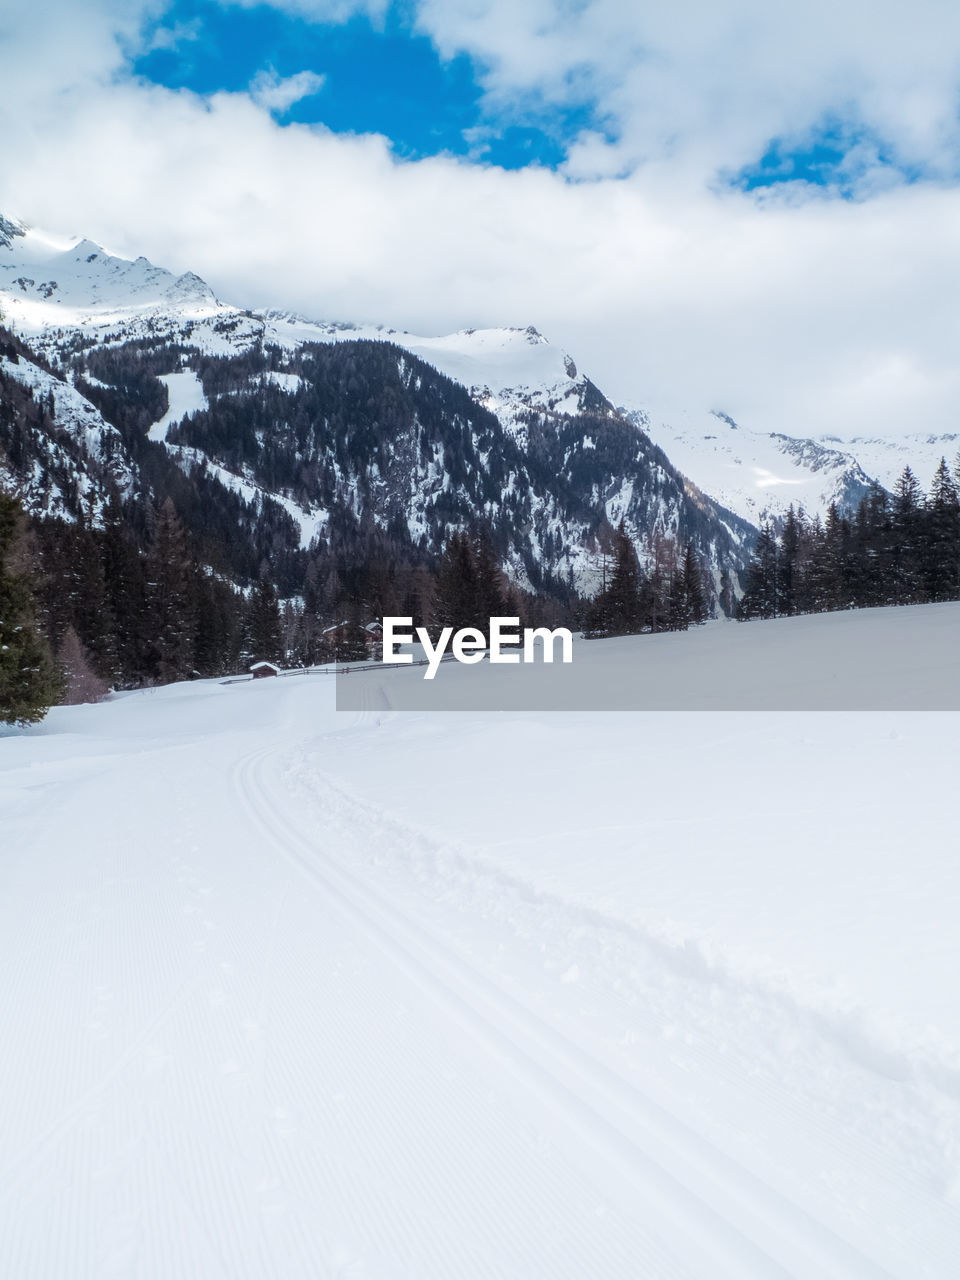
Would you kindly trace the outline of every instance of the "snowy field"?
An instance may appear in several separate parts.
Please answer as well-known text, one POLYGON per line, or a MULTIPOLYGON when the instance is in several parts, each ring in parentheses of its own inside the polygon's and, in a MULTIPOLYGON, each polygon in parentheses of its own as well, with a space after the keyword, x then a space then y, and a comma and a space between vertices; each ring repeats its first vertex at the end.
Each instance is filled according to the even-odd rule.
MULTIPOLYGON (((395 710, 610 710, 675 711, 804 710, 827 711, 907 710, 960 710, 960 604, 954 602, 907 608, 879 608, 752 622, 748 627, 725 620, 687 631, 595 641, 573 640, 572 664, 563 664, 557 642, 552 663, 462 667, 455 662, 439 667, 433 680, 425 680, 423 667, 390 668, 350 674, 338 682, 337 705, 343 711, 376 707, 395 710)), ((398 651, 422 660, 426 654, 420 645, 401 645, 398 651)))
MULTIPOLYGON (((955 794, 960 718, 955 712, 415 713, 334 710, 334 679, 316 675, 229 685, 178 685, 52 713, 41 727, 0 736, 0 1026, 0 1276, 33 1280, 235 1280, 387 1277, 408 1280, 691 1280, 954 1278, 960 1256, 960 878, 955 794)), ((762 644, 760 625, 702 632, 701 655, 721 681, 727 643, 762 644)), ((668 673, 673 648, 639 639, 622 644, 668 673)), ((903 680, 914 680, 925 653, 921 641, 902 647, 903 680)), ((495 675, 490 667, 442 670, 445 681, 495 675)), ((896 611, 924 636, 933 610, 896 611)), ((828 617, 797 622, 807 631, 844 625, 828 617)))

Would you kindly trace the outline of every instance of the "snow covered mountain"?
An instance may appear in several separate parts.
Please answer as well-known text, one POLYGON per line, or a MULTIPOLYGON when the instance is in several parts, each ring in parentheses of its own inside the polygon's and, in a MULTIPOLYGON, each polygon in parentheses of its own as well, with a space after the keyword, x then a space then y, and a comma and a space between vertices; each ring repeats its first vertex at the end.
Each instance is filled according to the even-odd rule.
POLYGON ((128 473, 147 468, 142 497, 176 486, 157 477, 172 464, 195 485, 202 482, 207 505, 223 490, 253 511, 265 511, 290 552, 311 550, 342 525, 342 515, 403 537, 422 554, 436 554, 451 529, 479 519, 493 527, 504 562, 519 585, 540 590, 547 581, 591 592, 599 585, 607 531, 622 519, 649 563, 663 558, 665 546, 695 543, 717 594, 725 572, 735 585, 752 537, 751 525, 722 509, 680 474, 641 429, 618 413, 569 357, 531 328, 469 330, 438 338, 374 327, 322 322, 275 310, 251 311, 220 302, 200 278, 117 257, 90 241, 69 242, 6 218, 0 226, 0 308, 10 324, 93 410, 121 432, 128 473))
POLYGON ((218 315, 223 309, 207 285, 192 272, 176 276, 141 257, 133 261, 112 255, 89 239, 73 240, 30 228, 17 221, 0 215, 0 302, 9 324, 31 337, 50 333, 53 346, 56 331, 77 330, 100 335, 119 326, 136 331, 152 318, 177 317, 183 321, 218 315))
POLYGON ((831 503, 851 513, 874 481, 891 490, 908 464, 926 488, 943 456, 951 463, 960 451, 960 431, 933 434, 904 432, 896 423, 879 424, 875 436, 820 434, 802 438, 750 429, 719 410, 698 415, 675 410, 664 412, 634 409, 622 411, 664 449, 674 463, 720 503, 756 525, 766 518, 781 519, 790 505, 823 516, 831 503))
MULTIPOLYGON (((699 484, 725 506, 758 526, 765 518, 779 519, 791 505, 822 516, 834 501, 841 510, 854 511, 875 478, 890 487, 904 464, 893 472, 890 462, 882 468, 885 478, 865 469, 853 450, 836 440, 795 438, 786 435, 748 430, 724 412, 695 415, 673 410, 669 415, 634 409, 626 414, 665 450, 681 471, 697 477, 699 484)), ((882 464, 884 457, 872 459, 882 464)))
MULTIPOLYGON (((354 341, 388 341, 407 350, 469 390, 475 401, 496 415, 504 428, 525 448, 530 414, 572 415, 612 409, 569 356, 531 328, 467 330, 444 336, 424 336, 378 326, 324 322, 277 310, 254 311, 220 302, 202 279, 190 272, 177 276, 141 258, 131 261, 111 254, 90 240, 74 240, 38 231, 9 218, 0 218, 0 306, 9 324, 51 359, 60 360, 79 343, 117 344, 166 338, 211 356, 226 357, 269 345, 292 353, 308 343, 354 341)), ((960 447, 960 433, 921 435, 902 431, 897 424, 879 424, 876 436, 843 439, 814 432, 806 439, 747 428, 723 412, 696 414, 647 406, 618 411, 648 437, 700 492, 751 524, 782 516, 791 504, 822 515, 832 502, 851 512, 874 480, 890 488, 908 463, 926 485, 941 456, 954 457, 960 447)), ((192 407, 176 398, 153 438, 164 439, 166 426, 192 407)), ((609 502, 608 518, 629 505, 622 493, 609 502)))

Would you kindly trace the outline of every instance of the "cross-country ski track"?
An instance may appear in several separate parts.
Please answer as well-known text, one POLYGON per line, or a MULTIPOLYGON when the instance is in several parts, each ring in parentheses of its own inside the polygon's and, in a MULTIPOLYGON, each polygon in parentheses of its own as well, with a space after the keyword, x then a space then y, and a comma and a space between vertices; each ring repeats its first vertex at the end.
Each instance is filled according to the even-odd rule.
MULTIPOLYGON (((882 1276, 884 1272, 759 1182, 577 1046, 418 927, 414 927, 371 886, 328 857, 281 816, 283 809, 270 797, 278 794, 276 779, 268 786, 271 753, 257 753, 241 764, 238 786, 262 835, 341 911, 407 982, 410 998, 429 1002, 444 1018, 444 1038, 468 1036, 467 1055, 508 1069, 510 1091, 516 1090, 517 1109, 527 1116, 539 1116, 576 1168, 589 1171, 624 1216, 668 1225, 675 1257, 663 1273, 782 1277, 801 1273, 826 1277, 882 1276)), ((349 826, 358 840, 383 838, 374 821, 359 825, 354 805, 349 826)), ((648 1245, 650 1274, 657 1273, 657 1250, 648 1245)), ((539 1212, 535 1197, 528 1194, 530 1215, 539 1212)), ((327 812, 338 802, 331 790, 327 812)))
MULTIPOLYGON (((926 995, 925 1030, 893 989, 883 1009, 851 959, 832 989, 815 963, 846 964, 839 924, 846 893, 884 927, 894 956, 877 955, 869 973, 898 972, 897 948, 916 957, 915 976, 952 968, 945 936, 920 949, 931 928, 875 835, 867 864, 838 865, 865 817, 829 809, 840 753, 869 759, 874 792, 850 771, 836 789, 877 807, 902 769, 901 742, 928 756, 909 806, 883 812, 884 827, 904 833, 947 778, 954 717, 910 716, 492 717, 333 712, 331 682, 306 676, 239 686, 172 686, 53 714, 45 727, 0 738, 0 799, 14 839, 4 853, 0 902, 0 1014, 6 1033, 0 1064, 0 1276, 181 1280, 348 1277, 687 1280, 948 1280, 960 1255, 960 1060, 936 991, 926 995), (730 938, 704 930, 693 885, 725 854, 716 796, 776 751, 786 768, 763 779, 770 813, 782 807, 812 747, 824 835, 803 869, 819 894, 827 861, 835 868, 833 936, 816 937, 796 885, 787 915, 760 860, 702 891, 730 938), (673 818, 655 805, 682 744, 696 788, 673 818), (576 802, 565 807, 551 756, 523 771, 545 742, 575 769, 576 802), (633 790, 614 787, 609 770, 628 757, 633 790), (653 896, 674 894, 674 932, 653 896), (714 845, 696 866, 688 860, 711 829, 714 845), (775 904, 780 953, 764 931, 775 904)), ((949 915, 956 887, 949 876, 932 890, 949 915)), ((926 879, 915 848, 902 863, 926 879)), ((803 805, 791 829, 806 833, 803 805)))

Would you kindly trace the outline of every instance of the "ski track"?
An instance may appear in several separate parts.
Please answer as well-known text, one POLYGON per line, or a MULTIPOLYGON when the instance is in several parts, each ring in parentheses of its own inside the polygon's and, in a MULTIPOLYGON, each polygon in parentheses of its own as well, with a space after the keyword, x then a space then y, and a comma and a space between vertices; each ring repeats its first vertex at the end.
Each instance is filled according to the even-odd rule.
POLYGON ((160 738, 134 761, 112 754, 70 782, 70 814, 102 826, 102 838, 83 862, 38 856, 54 845, 55 814, 40 813, 30 841, 10 856, 7 882, 40 900, 35 917, 0 906, 11 943, 1 958, 0 1019, 15 1032, 16 1089, 0 1089, 0 1276, 5 1280, 401 1280, 783 1280, 948 1280, 960 1255, 960 1216, 950 1203, 960 1128, 953 1080, 906 1073, 902 1062, 776 993, 750 987, 690 952, 510 875, 484 851, 445 843, 346 790, 328 770, 340 742, 391 718, 369 707, 310 737, 288 706, 269 729, 208 746, 192 735, 172 747, 160 738), (152 769, 140 807, 109 809, 109 796, 152 769), (221 824, 210 842, 212 808, 221 824))
MULTIPOLYGON (((269 758, 260 754, 242 768, 237 785, 265 832, 281 830, 283 851, 296 857, 305 874, 339 901, 412 978, 485 1045, 524 1077, 539 1099, 552 1106, 561 1122, 573 1123, 583 1141, 602 1150, 602 1164, 613 1167, 636 1188, 626 1208, 653 1205, 679 1237, 686 1228, 694 1234, 693 1264, 716 1275, 877 1277, 888 1274, 773 1193, 659 1110, 615 1076, 475 972, 471 973, 458 958, 414 930, 370 887, 320 853, 284 820, 257 773, 257 766, 269 758)), ((351 814, 351 829, 356 831, 355 814, 351 814)))
MULTIPOLYGON (((428 1203, 437 1196, 436 1171, 450 1162, 444 1133, 438 1132, 433 1101, 444 1093, 444 1066, 434 1055, 436 1045, 417 1041, 414 1074, 398 1081, 378 1072, 364 1093, 364 1112, 389 1121, 394 1129, 401 1123, 409 1131, 400 1148, 414 1142, 419 1148, 416 1175, 407 1185, 417 1203, 428 1203), (412 1081, 418 1086, 415 1092, 408 1090, 412 1081)), ((390 1213, 389 1188, 395 1184, 392 1177, 383 1189, 384 1200, 365 1216, 392 1226, 378 1243, 384 1256, 407 1259, 411 1274, 450 1275, 463 1273, 464 1265, 457 1239, 467 1239, 476 1229, 470 1219, 475 1203, 489 1203, 492 1189, 474 1176, 470 1161, 466 1161, 458 1179, 457 1198, 449 1206, 454 1215, 442 1240, 418 1240, 419 1230, 414 1224, 412 1234, 398 1232, 404 1220, 390 1213)), ((340 1000, 330 1006, 340 1014, 339 1034, 329 1034, 323 1067, 334 1077, 346 1080, 353 1068, 356 1040, 376 1040, 371 1031, 392 1021, 390 1008, 366 1009, 350 1014, 350 1002, 340 1000)), ((504 1201, 496 1220, 498 1232, 520 1243, 531 1223, 549 1202, 549 1171, 538 1170, 539 1177, 519 1203, 504 1201)), ((359 1114, 348 1132, 347 1149, 359 1149, 371 1142, 368 1114, 359 1114)), ((549 1274, 535 1255, 514 1258, 515 1275, 549 1274)), ((372 1188, 358 1177, 349 1200, 358 1206, 370 1200, 372 1188)), ((483 1098, 473 1091, 463 1099, 467 1116, 483 1111, 483 1098)), ((600 1261, 606 1274, 620 1274, 627 1259, 623 1256, 600 1261)), ((265 822, 262 810, 257 809, 253 820, 261 823, 266 839, 277 840, 270 833, 273 819, 265 822)), ((287 1091, 296 1096, 307 1096, 303 1080, 289 1080, 287 1091)), ((506 1169, 523 1156, 522 1151, 506 1153, 506 1169)), ((322 1129, 336 1125, 336 1114, 323 1115, 322 1129)), ((382 1144, 386 1153, 399 1144, 388 1136, 382 1144)), ((674 1274, 669 1268, 656 1266, 651 1274, 674 1274)), ((244 773, 242 790, 254 785, 248 773, 244 773)), ((583 1274, 567 1266, 556 1274, 583 1274)), ((483 1268, 481 1274, 499 1275, 497 1268, 483 1268)), ((365 966, 379 973, 379 966, 366 959, 365 966)), ((294 982, 296 970, 285 976, 294 982)), ((304 1179, 308 1186, 316 1177, 304 1179)), ((586 1259, 579 1265, 591 1267, 586 1259)))
MULTIPOLYGON (((936 1077, 911 1089, 909 1068, 855 1035, 840 1034, 832 1021, 781 997, 742 986, 728 975, 713 973, 698 959, 580 905, 575 906, 485 865, 482 858, 437 846, 432 839, 353 797, 300 757, 299 773, 308 773, 326 824, 341 811, 336 847, 343 848, 345 832, 370 829, 370 836, 358 842, 352 869, 362 865, 382 885, 391 857, 364 855, 364 848, 388 849, 440 908, 445 926, 462 948, 465 934, 456 931, 478 914, 509 928, 505 931, 546 953, 548 944, 565 948, 568 954, 542 961, 552 986, 573 956, 590 968, 592 943, 608 1002, 618 1004, 631 1040, 648 1047, 652 1035, 663 1039, 665 1021, 685 1007, 689 1012, 683 1054, 667 1063, 671 1070, 689 1074, 693 1064, 715 1093, 717 1081, 730 1087, 732 1097, 748 1088, 751 1112, 768 1113, 772 1122, 793 1117, 793 1143, 808 1147, 815 1167, 833 1152, 840 1165, 854 1157, 879 1174, 861 1236, 868 1243, 878 1224, 869 1218, 902 1218, 907 1203, 914 1229, 901 1251, 911 1260, 902 1275, 942 1275, 942 1258, 960 1250, 960 1225, 954 1212, 944 1224, 937 1200, 948 1193, 960 1126, 953 1077, 936 1077), (763 1048, 772 1021, 804 1051, 803 1066, 790 1073, 779 1058, 757 1066, 749 1061, 750 1041, 740 1054, 730 1054, 724 1041, 731 1012, 745 1036, 762 1027, 758 1048, 763 1048), (832 1096, 840 1077, 861 1105, 859 1123, 852 1124, 841 1100, 832 1096), (931 1129, 943 1134, 943 1161, 931 1163, 928 1146, 931 1129), (940 1251, 927 1246, 927 1237, 940 1240, 940 1251), (655 980, 642 973, 653 961, 655 980)), ((837 1215, 829 1184, 808 1189, 828 1220, 833 1210, 838 1229, 847 1227, 848 1204, 837 1215)), ((621 1044, 599 1041, 607 1057, 635 1077, 643 1064, 623 1053, 621 1044)), ((502 980, 509 986, 518 967, 515 954, 503 965, 502 980)), ((297 752, 288 752, 287 786, 297 773, 297 752)), ((526 982, 515 983, 527 1001, 540 995, 526 982)), ((816 1268, 795 1274, 832 1275, 823 1259, 816 1268)), ((595 987, 585 1004, 594 1018, 598 1004, 595 987)), ((860 1274, 849 1260, 840 1263, 840 1275, 860 1274)), ((777 1169, 766 1168, 764 1178, 777 1182, 777 1169)), ((427 915, 420 915, 418 929, 430 929, 427 915)), ((764 1132, 753 1114, 754 1134, 764 1132)))

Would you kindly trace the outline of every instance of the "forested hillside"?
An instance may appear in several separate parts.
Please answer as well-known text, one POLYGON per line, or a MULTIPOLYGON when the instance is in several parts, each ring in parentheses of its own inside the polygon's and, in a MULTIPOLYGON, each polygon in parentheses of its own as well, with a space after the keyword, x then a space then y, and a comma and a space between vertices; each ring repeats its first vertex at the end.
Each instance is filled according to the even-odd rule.
POLYGON ((743 565, 750 527, 724 515, 674 471, 665 456, 585 382, 573 414, 531 401, 514 407, 508 424, 458 384, 409 352, 382 340, 306 343, 291 349, 260 341, 219 356, 168 335, 124 341, 65 336, 55 357, 41 357, 5 329, 0 332, 0 446, 6 488, 20 499, 31 518, 29 544, 42 624, 55 650, 71 647, 71 664, 115 686, 229 671, 254 658, 310 663, 331 656, 330 629, 401 612, 428 626, 460 609, 465 623, 483 608, 470 583, 479 564, 499 576, 495 596, 527 619, 578 622, 585 608, 584 565, 593 565, 599 590, 618 521, 627 528, 642 565, 655 577, 679 573, 684 558, 696 562, 708 607, 716 608, 720 589, 743 565), (466 582, 450 587, 460 534, 473 562, 460 562, 466 582), (186 384, 194 388, 195 411, 181 415, 174 400, 186 384))

